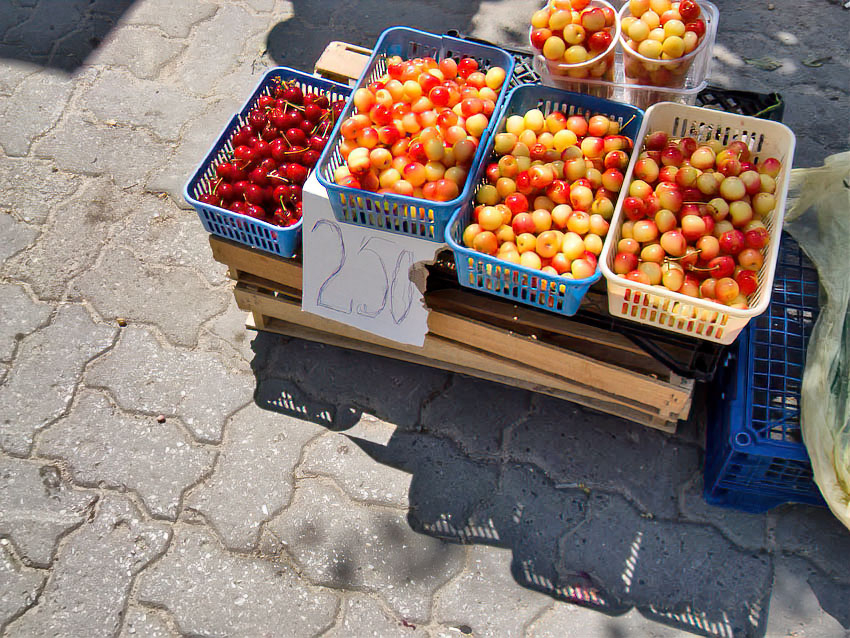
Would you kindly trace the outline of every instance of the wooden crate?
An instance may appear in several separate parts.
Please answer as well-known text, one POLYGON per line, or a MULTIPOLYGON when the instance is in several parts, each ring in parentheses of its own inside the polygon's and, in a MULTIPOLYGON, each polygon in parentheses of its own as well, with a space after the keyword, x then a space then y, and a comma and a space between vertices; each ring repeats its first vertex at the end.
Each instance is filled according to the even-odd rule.
MULTIPOLYGON (((445 369, 554 396, 668 432, 675 432, 678 420, 688 418, 695 382, 679 376, 621 334, 461 288, 452 277, 452 263, 439 259, 429 270, 425 301, 429 310, 428 331, 423 347, 404 345, 301 310, 301 262, 296 259, 284 259, 211 235, 210 242, 214 259, 228 266, 230 277, 236 282, 234 292, 239 308, 250 313, 249 327, 445 369)), ((604 296, 590 292, 586 303, 604 305, 604 296)))

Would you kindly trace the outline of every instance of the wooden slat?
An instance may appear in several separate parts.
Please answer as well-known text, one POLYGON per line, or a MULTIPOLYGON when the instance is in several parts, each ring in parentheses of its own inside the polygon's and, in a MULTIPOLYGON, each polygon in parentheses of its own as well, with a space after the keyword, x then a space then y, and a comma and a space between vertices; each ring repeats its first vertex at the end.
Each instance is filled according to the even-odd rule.
POLYGON ((302 290, 302 270, 300 262, 277 257, 264 252, 250 248, 235 242, 210 235, 209 241, 214 259, 238 271, 250 273, 279 283, 298 290, 302 290))
POLYGON ((640 355, 647 356, 643 350, 621 335, 595 327, 567 320, 560 316, 535 310, 495 298, 486 298, 480 295, 471 295, 461 289, 446 289, 428 293, 428 306, 435 309, 451 310, 460 314, 473 313, 477 315, 488 314, 508 318, 518 325, 525 325, 531 328, 575 338, 640 355))
MULTIPOLYGON (((519 306, 496 298, 491 299, 462 290, 446 289, 426 293, 426 303, 432 308, 449 310, 458 315, 473 317, 483 321, 495 322, 501 327, 512 329, 529 334, 536 330, 543 331, 601 346, 595 350, 584 345, 581 349, 589 354, 598 353, 605 354, 599 358, 611 363, 620 365, 631 363, 632 368, 649 375, 654 375, 666 380, 672 377, 672 372, 622 335, 569 320, 553 314, 519 306), (617 358, 617 350, 630 356, 617 358)), ((295 260, 287 260, 262 254, 230 241, 217 238, 211 238, 215 259, 238 269, 238 279, 293 296, 301 287, 302 264, 295 260), (258 278, 261 274, 265 284, 258 278), (270 268, 269 261, 275 266, 270 268), (269 277, 275 275, 275 280, 269 277)))
MULTIPOLYGON (((490 373, 523 382, 525 387, 557 389, 560 393, 568 393, 576 402, 581 395, 594 403, 589 406, 606 411, 602 405, 619 406, 618 415, 642 413, 645 420, 676 421, 676 415, 665 409, 669 403, 662 400, 660 407, 622 398, 615 393, 588 386, 567 377, 560 376, 546 369, 541 370, 526 363, 480 350, 465 344, 428 333, 423 347, 405 345, 308 313, 302 312, 299 305, 261 292, 256 292, 238 284, 235 293, 240 308, 292 323, 338 336, 349 340, 380 347, 385 351, 393 350, 435 360, 435 367, 443 367, 444 363, 463 365, 465 373, 490 373)), ((517 346, 522 345, 521 338, 517 337, 517 346)), ((671 397, 675 389, 671 389, 671 397)))
POLYGON ((544 370, 550 370, 558 376, 571 379, 589 388, 615 388, 617 395, 638 403, 657 407, 662 414, 678 415, 690 392, 682 388, 675 388, 663 382, 547 344, 522 335, 513 335, 479 321, 458 319, 433 310, 429 315, 428 326, 431 333, 489 352, 505 353, 530 366, 544 370))
MULTIPOLYGON (((576 394, 554 386, 535 383, 525 379, 498 373, 498 368, 490 369, 482 369, 478 363, 473 368, 460 363, 471 358, 462 356, 455 343, 445 342, 445 347, 455 361, 444 360, 383 346, 325 331, 271 317, 263 317, 263 327, 255 324, 256 316, 251 314, 245 327, 262 330, 387 357, 468 375, 544 394, 575 403, 643 425, 669 433, 675 433, 677 426, 677 421, 666 421, 658 416, 650 415, 625 405, 617 404, 596 399, 580 394, 576 394)), ((434 349, 439 348, 441 339, 437 337, 431 337, 434 349)))
POLYGON ((515 385, 563 398, 667 431, 675 430, 675 420, 688 416, 694 382, 678 377, 621 335, 495 298, 491 299, 459 289, 439 290, 426 293, 431 307, 426 345, 433 350, 415 350, 393 341, 300 311, 299 299, 302 285, 302 266, 299 260, 280 258, 225 239, 210 236, 210 242, 215 260, 227 265, 232 276, 237 278, 236 298, 241 308, 253 311, 254 325, 261 329, 268 329, 269 321, 278 320, 322 334, 332 334, 348 341, 346 347, 358 349, 379 348, 385 353, 395 352, 416 358, 422 364, 431 356, 435 359, 428 365, 462 367, 464 373, 499 381, 512 380, 515 385), (334 324, 329 332, 326 325, 312 323, 315 319, 334 324), (640 370, 624 369, 626 359, 640 370), (268 291, 275 291, 288 297, 288 301, 268 291))
POLYGON ((329 43, 314 66, 314 72, 328 79, 345 84, 357 79, 365 67, 371 54, 371 50, 344 42, 334 41, 329 43))

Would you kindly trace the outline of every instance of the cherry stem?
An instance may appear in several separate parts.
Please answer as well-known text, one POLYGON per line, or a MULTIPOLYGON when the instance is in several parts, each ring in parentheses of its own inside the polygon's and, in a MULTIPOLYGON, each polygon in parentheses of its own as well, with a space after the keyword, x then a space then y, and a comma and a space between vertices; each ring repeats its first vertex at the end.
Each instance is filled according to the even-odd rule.
POLYGON ((635 118, 637 114, 633 114, 627 121, 620 126, 620 130, 622 130, 628 126, 635 118))
POLYGON ((686 258, 690 257, 693 255, 698 255, 703 251, 700 249, 696 249, 694 252, 688 253, 679 257, 673 257, 669 256, 665 257, 665 261, 679 261, 686 258))
POLYGON ((216 191, 219 185, 224 181, 224 177, 220 177, 217 181, 211 192, 214 196, 216 193, 216 191))

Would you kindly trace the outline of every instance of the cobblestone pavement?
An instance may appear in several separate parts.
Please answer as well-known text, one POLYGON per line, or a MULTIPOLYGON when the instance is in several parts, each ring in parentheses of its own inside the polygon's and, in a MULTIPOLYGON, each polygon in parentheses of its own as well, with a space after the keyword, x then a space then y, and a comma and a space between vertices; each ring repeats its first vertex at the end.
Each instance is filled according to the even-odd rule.
MULTIPOLYGON (((308 70, 330 39, 371 45, 384 27, 405 24, 439 32, 454 28, 506 44, 519 44, 534 2, 231 0, 6 0, 0 10, 0 486, 0 631, 11 636, 401 636, 417 637, 488 636, 847 636, 850 625, 850 534, 824 510, 792 505, 755 516, 706 506, 701 495, 702 434, 697 417, 670 436, 533 393, 332 347, 247 332, 222 268, 211 259, 206 234, 179 194, 185 179, 265 68, 279 63, 308 70)), ((740 2, 723 0, 714 80, 724 86, 783 93, 798 142, 797 166, 809 166, 848 146, 848 10, 821 0, 740 2)))

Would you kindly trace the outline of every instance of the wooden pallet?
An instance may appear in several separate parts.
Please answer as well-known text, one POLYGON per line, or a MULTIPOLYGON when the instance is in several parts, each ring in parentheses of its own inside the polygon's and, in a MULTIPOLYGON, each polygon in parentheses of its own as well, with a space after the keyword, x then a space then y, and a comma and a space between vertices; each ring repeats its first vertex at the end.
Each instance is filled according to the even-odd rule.
MULTIPOLYGON (((430 270, 424 299, 429 310, 428 331, 423 347, 405 345, 301 310, 301 262, 296 259, 284 259, 214 236, 209 237, 214 259, 228 266, 230 277, 236 282, 234 292, 239 308, 250 313, 248 327, 390 357, 457 372, 554 396, 668 432, 675 432, 678 420, 688 418, 695 382, 682 378, 620 334, 461 288, 436 267, 430 270)), ((590 295, 588 303, 600 303, 590 295)))

